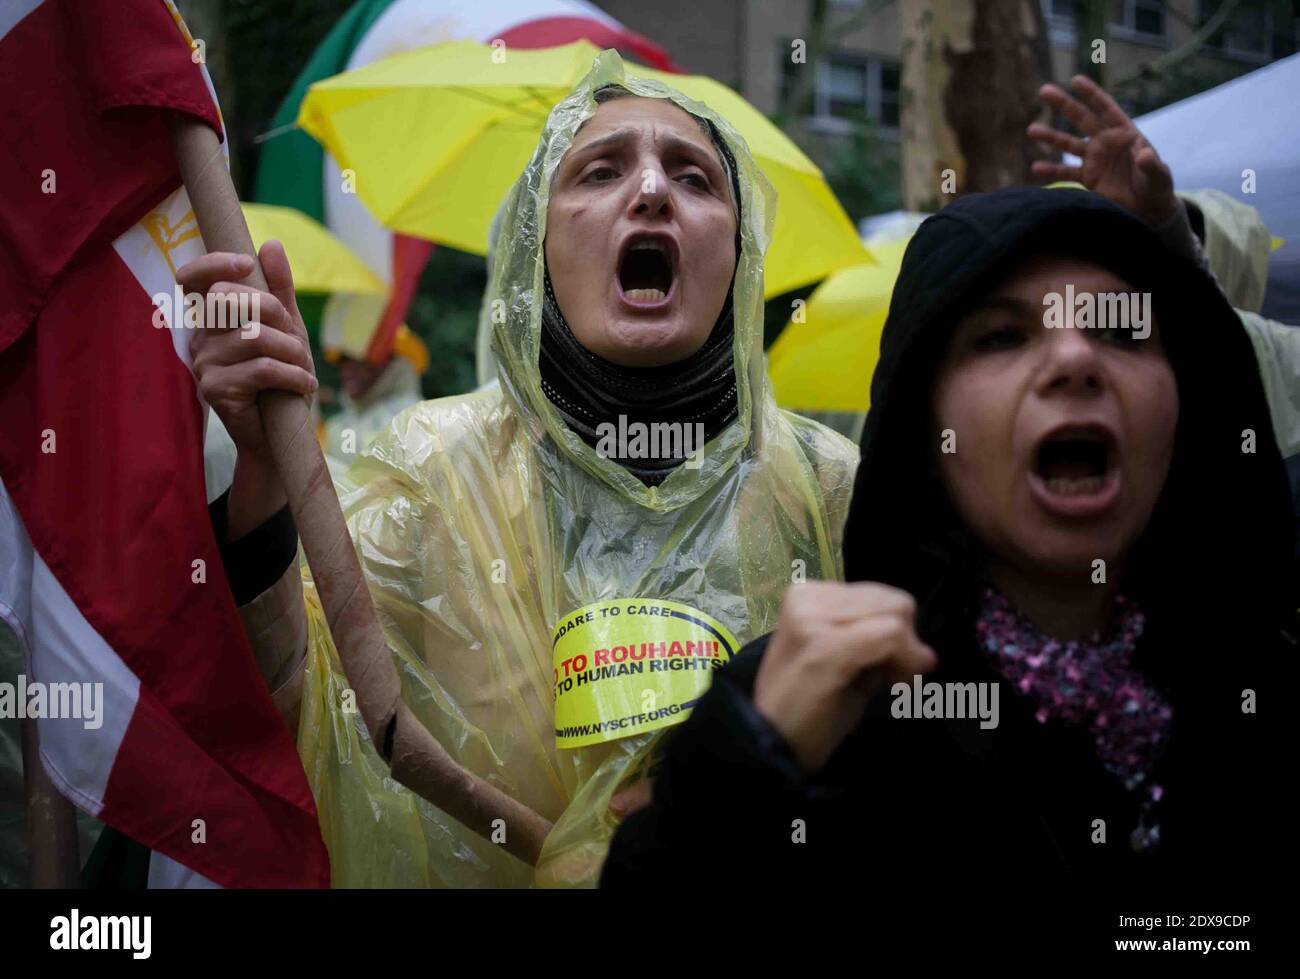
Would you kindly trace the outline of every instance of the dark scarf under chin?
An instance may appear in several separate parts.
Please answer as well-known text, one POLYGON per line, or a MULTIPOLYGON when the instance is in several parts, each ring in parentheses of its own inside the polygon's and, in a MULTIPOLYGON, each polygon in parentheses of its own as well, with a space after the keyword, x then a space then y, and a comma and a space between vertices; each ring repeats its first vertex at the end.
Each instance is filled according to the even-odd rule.
MULTIPOLYGON (((734 327, 731 294, 702 349, 679 363, 658 367, 636 368, 618 366, 586 350, 573 334, 559 308, 546 273, 539 364, 543 391, 566 424, 593 449, 601 440, 600 426, 608 422, 618 432, 620 416, 625 417, 625 426, 675 423, 685 426, 703 425, 704 442, 711 440, 737 417, 737 395, 733 348, 734 327)), ((658 486, 686 458, 621 458, 617 453, 608 455, 648 486, 658 486)))

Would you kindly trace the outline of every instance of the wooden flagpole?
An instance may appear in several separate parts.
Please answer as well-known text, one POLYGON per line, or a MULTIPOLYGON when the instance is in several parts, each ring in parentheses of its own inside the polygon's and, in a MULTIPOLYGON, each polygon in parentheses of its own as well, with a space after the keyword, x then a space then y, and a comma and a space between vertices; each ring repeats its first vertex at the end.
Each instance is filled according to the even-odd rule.
MULTIPOLYGON (((259 396, 260 415, 339 655, 370 737, 395 779, 485 838, 493 836, 497 820, 504 820, 506 850, 530 864, 535 864, 551 823, 456 763, 402 701, 399 677, 381 629, 303 397, 288 392, 266 391, 259 396)), ((254 258, 254 272, 244 281, 258 289, 267 289, 218 138, 208 125, 188 115, 173 115, 172 138, 180 171, 207 250, 242 253, 254 258)))
POLYGON ((56 788, 49 778, 39 758, 39 740, 36 719, 24 718, 21 722, 22 755, 26 797, 26 823, 31 887, 46 889, 77 888, 80 881, 80 857, 75 808, 56 788))

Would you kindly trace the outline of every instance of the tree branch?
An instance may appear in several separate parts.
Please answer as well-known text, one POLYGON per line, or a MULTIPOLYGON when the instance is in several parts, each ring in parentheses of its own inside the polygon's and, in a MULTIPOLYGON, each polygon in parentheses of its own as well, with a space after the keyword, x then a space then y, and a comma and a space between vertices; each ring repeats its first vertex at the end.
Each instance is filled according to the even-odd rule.
POLYGON ((1240 0, 1223 0, 1214 15, 1183 45, 1141 66, 1133 73, 1113 83, 1112 88, 1125 88, 1166 71, 1199 52, 1212 35, 1217 32, 1239 5, 1240 0))

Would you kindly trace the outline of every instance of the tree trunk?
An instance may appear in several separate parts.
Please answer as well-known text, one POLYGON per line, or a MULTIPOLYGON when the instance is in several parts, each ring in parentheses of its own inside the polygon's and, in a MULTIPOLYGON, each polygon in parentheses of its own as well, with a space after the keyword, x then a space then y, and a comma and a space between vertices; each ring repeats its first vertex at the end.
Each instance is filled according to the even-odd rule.
POLYGON ((1105 62, 1094 60, 1094 43, 1098 40, 1107 40, 1107 21, 1111 5, 1105 0, 1080 0, 1077 6, 1076 26, 1075 69, 1077 73, 1085 75, 1101 85, 1105 85, 1105 62))
POLYGON ((1036 118, 1048 118, 1037 98, 1037 89, 1046 79, 1050 56, 1046 29, 1038 2, 1030 0, 905 0, 903 14, 903 74, 902 89, 903 189, 906 208, 933 212, 955 196, 1029 183, 1031 161, 1053 156, 1025 135, 1025 128, 1036 118))

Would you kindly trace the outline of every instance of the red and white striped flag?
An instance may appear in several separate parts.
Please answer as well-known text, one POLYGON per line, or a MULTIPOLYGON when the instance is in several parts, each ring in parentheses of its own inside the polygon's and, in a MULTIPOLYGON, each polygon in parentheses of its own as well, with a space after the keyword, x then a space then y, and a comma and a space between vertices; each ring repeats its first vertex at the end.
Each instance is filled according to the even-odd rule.
POLYGON ((0 17, 0 267, 0 609, 28 651, 26 685, 44 690, 46 715, 79 702, 81 716, 40 718, 41 760, 56 786, 77 805, 154 851, 150 883, 237 886, 325 886, 329 864, 310 791, 291 736, 270 700, 234 606, 207 511, 202 450, 207 413, 190 371, 188 330, 155 328, 153 295, 173 292, 175 269, 202 252, 202 242, 176 168, 168 131, 170 112, 190 113, 222 131, 214 93, 175 8, 162 0, 5 0, 0 17))

